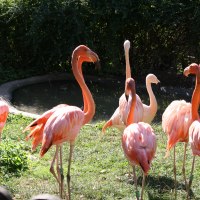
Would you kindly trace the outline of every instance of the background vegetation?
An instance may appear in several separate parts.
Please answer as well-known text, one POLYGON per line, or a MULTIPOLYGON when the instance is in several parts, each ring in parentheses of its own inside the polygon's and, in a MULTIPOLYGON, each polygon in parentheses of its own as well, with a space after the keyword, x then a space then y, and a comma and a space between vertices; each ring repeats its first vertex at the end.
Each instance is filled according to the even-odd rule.
POLYGON ((137 77, 145 75, 149 72, 164 74, 176 74, 182 71, 183 67, 192 62, 199 62, 200 54, 200 0, 194 0, 183 1, 151 0, 116 0, 112 1, 104 0, 99 1, 95 0, 0 0, 0 64, 1 82, 38 74, 43 74, 49 72, 70 70, 70 67, 65 67, 70 61, 72 51, 78 44, 86 44, 98 53, 101 59, 102 73, 112 75, 124 75, 124 58, 123 43, 125 39, 130 39, 132 48, 130 52, 131 63, 133 68, 133 72, 137 77))

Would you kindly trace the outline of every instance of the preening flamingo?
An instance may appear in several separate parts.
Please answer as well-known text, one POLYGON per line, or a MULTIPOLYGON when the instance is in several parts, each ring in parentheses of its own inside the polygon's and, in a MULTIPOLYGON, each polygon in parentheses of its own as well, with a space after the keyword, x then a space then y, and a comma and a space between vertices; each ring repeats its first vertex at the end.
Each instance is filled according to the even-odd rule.
POLYGON ((125 93, 128 97, 128 101, 131 103, 127 120, 126 126, 127 126, 124 130, 122 137, 122 147, 124 151, 124 153, 130 163, 133 167, 134 182, 135 184, 136 192, 136 196, 138 200, 139 198, 137 187, 137 179, 135 171, 135 165, 136 165, 140 166, 143 171, 143 179, 142 184, 141 199, 143 199, 143 193, 144 189, 145 177, 150 169, 151 162, 155 155, 157 145, 156 142, 156 137, 152 128, 148 123, 141 122, 135 123, 133 123, 134 119, 134 114, 133 114, 136 107, 136 97, 135 84, 134 79, 130 78, 126 80, 125 93))
POLYGON ((185 68, 184 73, 185 76, 187 76, 190 74, 196 75, 196 82, 194 91, 192 97, 192 121, 193 121, 189 129, 189 142, 191 145, 193 155, 193 159, 191 173, 188 187, 187 196, 187 200, 189 197, 189 191, 192 183, 195 158, 197 155, 200 156, 200 116, 199 118, 198 110, 200 102, 200 97, 199 99, 200 93, 200 65, 196 64, 197 63, 192 63, 192 64, 185 68))
MULTIPOLYGON (((150 105, 143 104, 140 98, 136 93, 136 98, 137 98, 136 102, 136 107, 134 115, 135 115, 134 119, 135 121, 133 122, 137 122, 142 121, 147 123, 151 123, 155 116, 157 111, 157 102, 151 86, 152 83, 158 84, 160 82, 154 74, 148 74, 146 78, 146 86, 150 101, 150 105)), ((127 102, 124 94, 120 97, 119 102, 119 106, 111 117, 104 125, 101 132, 105 132, 107 128, 112 126, 117 128, 120 130, 124 130, 127 117, 128 113, 130 107, 127 102)), ((124 43, 125 54, 126 66, 126 79, 131 77, 131 72, 129 60, 129 53, 130 43, 127 39, 124 43)))
POLYGON ((0 100, 0 142, 1 140, 1 135, 4 127, 6 123, 9 111, 9 107, 7 102, 5 100, 1 99, 0 100))
MULTIPOLYGON (((176 158, 175 151, 175 146, 177 142, 183 142, 185 143, 184 150, 184 154, 182 170, 184 178, 186 189, 188 191, 188 187, 186 179, 185 170, 185 166, 186 152, 189 136, 189 128, 192 122, 193 122, 192 115, 192 107, 194 107, 194 103, 192 99, 192 103, 188 103, 183 100, 175 100, 167 107, 162 116, 162 126, 164 131, 167 135, 168 136, 167 147, 167 156, 169 153, 170 149, 174 147, 174 168, 175 188, 175 199, 176 197, 176 184, 177 186, 176 179, 176 166, 175 162, 176 158)), ((184 75, 186 75, 193 72, 196 76, 196 84, 197 86, 198 81, 198 77, 197 70, 195 72, 190 69, 196 68, 196 64, 192 64, 184 70, 184 75)), ((192 98, 193 99, 197 91, 196 86, 195 88, 193 92, 192 98)))
MULTIPOLYGON (((42 142, 42 146, 40 152, 41 157, 45 154, 52 145, 56 145, 56 152, 52 161, 51 166, 51 171, 56 178, 60 185, 62 190, 61 175, 58 169, 58 175, 56 175, 53 169, 55 159, 59 159, 58 158, 59 147, 66 141, 70 143, 70 150, 68 164, 67 180, 68 192, 68 196, 71 200, 70 183, 70 171, 72 155, 75 143, 75 140, 78 135, 80 130, 82 126, 89 122, 93 117, 95 113, 95 104, 92 95, 89 90, 84 80, 82 73, 82 62, 99 62, 99 58, 97 54, 84 45, 80 45, 73 51, 72 56, 72 70, 75 77, 82 91, 84 104, 83 112, 79 107, 62 104, 57 106, 50 110, 46 112, 33 122, 24 129, 26 130, 31 130, 31 132, 27 138, 33 138, 32 148, 35 149, 38 144, 42 142)), ((60 157, 62 158, 62 154, 60 157)))

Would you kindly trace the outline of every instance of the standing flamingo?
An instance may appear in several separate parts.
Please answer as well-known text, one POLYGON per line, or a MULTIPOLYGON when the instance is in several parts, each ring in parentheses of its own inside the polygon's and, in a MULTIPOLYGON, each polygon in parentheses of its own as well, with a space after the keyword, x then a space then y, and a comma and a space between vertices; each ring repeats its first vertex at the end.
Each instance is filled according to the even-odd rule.
POLYGON ((0 142, 1 140, 1 135, 4 127, 6 123, 9 111, 9 107, 7 102, 2 99, 0 99, 0 142))
MULTIPOLYGON (((162 125, 164 132, 166 132, 168 136, 167 147, 167 156, 169 153, 170 149, 174 147, 174 169, 175 189, 175 199, 176 197, 176 185, 177 187, 176 178, 176 166, 175 162, 176 158, 175 150, 175 146, 177 142, 183 142, 185 143, 184 148, 184 154, 182 170, 186 188, 188 191, 188 187, 186 179, 185 170, 185 166, 186 152, 189 136, 189 128, 192 122, 193 122, 192 113, 192 107, 194 107, 194 103, 192 99, 192 103, 188 103, 183 100, 175 100, 167 107, 162 116, 162 125)), ((196 65, 198 64, 192 64, 184 70, 184 75, 186 75, 193 72, 196 76, 196 85, 198 82, 198 78, 197 69, 195 72, 194 68, 198 67, 196 65)), ((197 91, 196 87, 195 87, 192 98, 193 99, 197 91)))
POLYGON ((200 65, 196 64, 197 63, 192 63, 191 65, 186 68, 185 67, 184 74, 186 76, 190 75, 188 74, 192 74, 196 75, 196 82, 194 91, 192 97, 192 121, 193 121, 189 129, 189 142, 191 145, 193 155, 193 159, 191 173, 188 187, 187 194, 187 200, 189 197, 189 193, 192 182, 193 176, 193 172, 194 168, 195 158, 197 155, 200 156, 200 118, 198 112, 198 110, 200 102, 200 97, 199 99, 200 93, 200 65))
MULTIPOLYGON (((82 73, 82 62, 99 62, 99 58, 97 54, 84 45, 80 45, 73 51, 72 58, 72 70, 75 77, 82 90, 84 105, 83 112, 79 107, 62 104, 57 106, 50 110, 46 112, 24 129, 27 130, 31 130, 31 132, 27 138, 33 138, 32 148, 35 149, 38 144, 42 142, 42 146, 40 152, 41 157, 45 154, 52 145, 56 145, 56 152, 52 161, 50 170, 52 173, 54 166, 54 162, 58 155, 58 150, 62 143, 66 141, 70 143, 70 150, 68 164, 67 180, 68 192, 68 196, 71 200, 70 183, 70 171, 72 155, 75 143, 75 140, 79 133, 81 127, 90 121, 93 117, 95 113, 95 104, 92 95, 89 90, 84 80, 82 73)), ((56 175, 55 172, 53 174, 56 178, 61 186, 60 174, 56 175)))
MULTIPOLYGON (((136 93, 136 99, 137 97, 136 103, 136 107, 134 115, 134 122, 137 122, 142 121, 147 123, 151 123, 155 116, 157 111, 157 102, 151 86, 152 83, 158 84, 160 82, 154 74, 148 74, 146 78, 146 85, 147 91, 149 95, 150 101, 150 105, 149 105, 142 104, 142 102, 140 98, 136 93)), ((120 130, 124 130, 125 126, 125 124, 129 110, 130 107, 127 102, 124 94, 120 97, 119 102, 119 106, 115 111, 111 117, 104 125, 101 132, 105 132, 107 128, 112 126, 117 128, 120 130)), ((131 77, 131 72, 129 60, 129 53, 130 43, 127 39, 124 43, 125 56, 126 64, 126 79, 131 77)))
POLYGON ((142 184, 141 199, 143 199, 143 193, 144 189, 145 177, 148 173, 150 166, 151 162, 155 155, 157 145, 156 144, 156 137, 152 128, 148 123, 141 122, 135 123, 133 123, 134 119, 133 120, 134 116, 133 114, 136 106, 136 97, 135 84, 134 79, 130 78, 126 80, 125 93, 127 95, 129 95, 128 98, 131 103, 126 125, 127 126, 124 131, 122 137, 122 147, 124 151, 125 156, 126 156, 133 168, 134 181, 136 190, 136 196, 138 200, 139 198, 137 187, 137 179, 135 171, 135 165, 136 165, 140 166, 143 171, 143 179, 142 184))

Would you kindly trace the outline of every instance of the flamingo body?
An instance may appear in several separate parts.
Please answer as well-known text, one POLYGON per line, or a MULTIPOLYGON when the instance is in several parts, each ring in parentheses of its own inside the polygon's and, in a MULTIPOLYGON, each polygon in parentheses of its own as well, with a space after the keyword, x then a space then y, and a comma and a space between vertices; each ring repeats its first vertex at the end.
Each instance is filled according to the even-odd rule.
POLYGON ((156 137, 153 130, 149 124, 142 122, 138 122, 140 123, 134 123, 130 125, 124 130, 122 138, 122 145, 124 152, 125 155, 132 165, 137 165, 141 167, 145 174, 146 175, 147 175, 150 168, 150 166, 151 162, 155 155, 156 149, 156 137))
POLYGON ((66 107, 69 105, 65 104, 61 104, 59 105, 58 105, 49 110, 44 113, 38 118, 28 125, 24 130, 25 133, 25 131, 29 131, 31 132, 27 135, 26 140, 32 139, 32 150, 34 151, 41 142, 42 144, 43 134, 44 128, 46 123, 49 118, 56 110, 60 108, 66 107))
MULTIPOLYGON (((119 101, 119 114, 121 118, 121 122, 122 121, 124 125, 125 123, 126 125, 127 119, 131 105, 131 95, 128 102, 127 101, 124 93, 120 98, 119 101)), ((134 115, 132 123, 136 123, 142 121, 144 110, 142 102, 139 96, 136 93, 136 105, 134 111, 134 115)), ((124 126, 125 129, 125 125, 124 126)))
POLYGON ((200 156, 200 120, 195 120, 191 125, 189 129, 189 141, 191 145, 193 155, 195 155, 196 157, 196 155, 200 156))
POLYGON ((42 156, 45 154, 52 145, 57 145, 67 141, 72 142, 74 142, 83 124, 84 116, 84 112, 79 108, 75 106, 68 106, 66 107, 57 109, 49 118, 47 122, 44 127, 43 139, 40 154, 42 156))
POLYGON ((167 151, 168 151, 173 147, 175 146, 177 142, 188 142, 189 136, 188 134, 189 128, 192 122, 191 107, 191 103, 188 103, 184 100, 176 100, 172 102, 171 103, 168 107, 167 107, 162 116, 162 127, 164 131, 168 136, 167 147, 167 151))
POLYGON ((5 103, 5 101, 1 99, 0 102, 0 141, 1 139, 1 134, 6 123, 9 111, 9 107, 7 103, 6 101, 5 103))
POLYGON ((52 145, 56 145, 56 151, 51 163, 50 171, 59 183, 60 196, 62 197, 63 191, 63 185, 62 162, 62 143, 67 141, 70 143, 70 147, 68 165, 67 179, 68 197, 69 200, 71 199, 70 184, 70 173, 71 163, 74 146, 74 142, 79 133, 81 127, 90 121, 93 117, 95 113, 95 103, 91 93, 85 82, 82 72, 82 62, 88 62, 99 63, 99 56, 85 45, 80 45, 72 52, 72 70, 76 80, 80 86, 83 96, 84 106, 83 110, 75 106, 71 106, 63 104, 57 106, 46 112, 37 119, 27 126, 24 131, 30 130, 31 131, 27 138, 33 138, 32 149, 35 149, 42 141, 42 146, 40 152, 40 156, 44 155, 52 145), (57 174, 55 173, 54 166, 55 160, 57 160, 57 174), (60 150, 60 160, 58 156, 59 148, 60 150), (59 162, 61 167, 59 171, 59 169, 59 162))

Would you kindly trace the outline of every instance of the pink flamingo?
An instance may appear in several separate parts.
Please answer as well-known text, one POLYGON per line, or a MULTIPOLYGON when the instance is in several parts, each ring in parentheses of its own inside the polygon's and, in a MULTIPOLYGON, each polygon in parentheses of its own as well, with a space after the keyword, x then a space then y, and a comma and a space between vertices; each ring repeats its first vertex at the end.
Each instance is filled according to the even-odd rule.
MULTIPOLYGON (((123 93, 119 100, 119 106, 115 111, 111 117, 104 125, 102 129, 102 133, 103 131, 104 133, 107 128, 112 126, 117 128, 120 130, 124 130, 125 126, 126 119, 127 117, 127 113, 129 106, 127 103, 126 98, 124 94, 123 93)), ((126 79, 131 78, 131 72, 129 58, 130 40, 126 40, 124 43, 125 58, 126 64, 126 79)), ((143 116, 143 109, 142 102, 139 96, 137 94, 137 107, 135 111, 135 118, 136 122, 141 121, 141 120, 143 116)))
POLYGON ((1 98, 0 101, 0 142, 1 140, 1 135, 4 127, 6 123, 9 111, 9 108, 8 103, 1 98))
MULTIPOLYGON (((155 116, 157 111, 157 102, 151 86, 152 83, 158 84, 160 82, 154 74, 148 74, 146 78, 146 85, 147 91, 149 95, 150 101, 150 105, 147 105, 143 104, 139 96, 136 93, 136 98, 137 98, 136 102, 136 107, 134 115, 134 122, 137 122, 142 121, 147 123, 151 123, 155 116)), ((105 132, 107 128, 112 126, 117 128, 120 130, 124 130, 126 121, 130 106, 127 102, 124 94, 120 97, 119 102, 119 106, 115 111, 111 117, 104 125, 101 132, 105 132)), ((129 53, 130 43, 127 39, 124 43, 125 56, 126 64, 126 79, 131 77, 131 72, 129 60, 129 53)))
POLYGON ((187 200, 189 197, 189 191, 192 184, 194 167, 195 159, 196 156, 200 156, 200 120, 198 112, 198 110, 200 102, 199 96, 200 94, 200 65, 194 63, 184 69, 184 75, 187 76, 190 74, 196 75, 196 82, 195 87, 192 98, 192 121, 193 121, 189 129, 189 142, 191 145, 193 155, 193 159, 191 173, 189 182, 188 186, 187 195, 187 200))
MULTIPOLYGON (((170 149, 174 147, 174 168, 175 188, 175 199, 176 197, 176 185, 177 187, 176 178, 176 166, 175 162, 176 158, 175 150, 175 146, 177 142, 183 142, 185 143, 184 148, 184 155, 183 160, 182 171, 185 183, 186 189, 188 191, 188 187, 186 179, 185 170, 185 166, 186 152, 189 136, 189 128, 192 122, 193 122, 192 115, 192 107, 194 103, 188 103, 183 100, 175 100, 167 107, 163 114, 162 119, 162 125, 164 132, 166 132, 168 136, 167 147, 167 151, 166 155, 170 155, 169 154, 170 149)), ((197 64, 192 64, 184 70, 184 75, 188 75, 187 74, 190 68, 195 68, 197 64)), ((196 95, 196 87, 193 92, 193 94, 192 98, 193 100, 195 93, 196 95)), ((198 77, 196 72, 196 85, 198 81, 198 77)))
MULTIPOLYGON (((62 174, 57 170, 58 175, 57 176, 54 170, 54 165, 55 159, 59 159, 58 158, 59 147, 61 147, 63 142, 70 142, 70 150, 68 164, 67 180, 68 190, 68 196, 71 200, 70 183, 70 171, 72 155, 75 143, 75 140, 78 135, 80 130, 82 126, 89 122, 93 117, 95 113, 95 104, 92 95, 89 90, 84 80, 82 73, 82 62, 99 62, 99 58, 97 54, 84 45, 80 45, 73 51, 72 56, 72 70, 75 77, 82 90, 84 106, 83 112, 79 107, 62 104, 57 106, 46 112, 37 119, 27 126, 24 131, 31 130, 31 132, 26 139, 33 138, 32 149, 36 148, 38 144, 42 142, 42 146, 40 152, 41 157, 45 154, 52 145, 56 145, 56 151, 52 161, 50 170, 58 182, 61 190, 60 194, 62 195, 62 174)), ((62 151, 60 151, 60 160, 62 157, 62 151)), ((60 164, 62 165, 62 161, 60 164)))
POLYGON ((150 166, 151 162, 155 155, 157 145, 156 144, 156 137, 152 128, 148 123, 141 122, 135 123, 133 123, 134 119, 134 110, 136 106, 136 97, 135 84, 134 79, 130 78, 126 80, 125 93, 127 95, 129 95, 128 98, 131 103, 129 112, 126 125, 127 126, 124 131, 122 137, 122 145, 124 152, 125 155, 132 166, 133 166, 134 184, 135 182, 136 194, 137 199, 139 199, 139 193, 137 189, 137 179, 135 171, 135 165, 136 165, 140 166, 143 171, 143 179, 142 184, 141 199, 143 199, 143 193, 144 189, 145 177, 150 169, 150 166))

